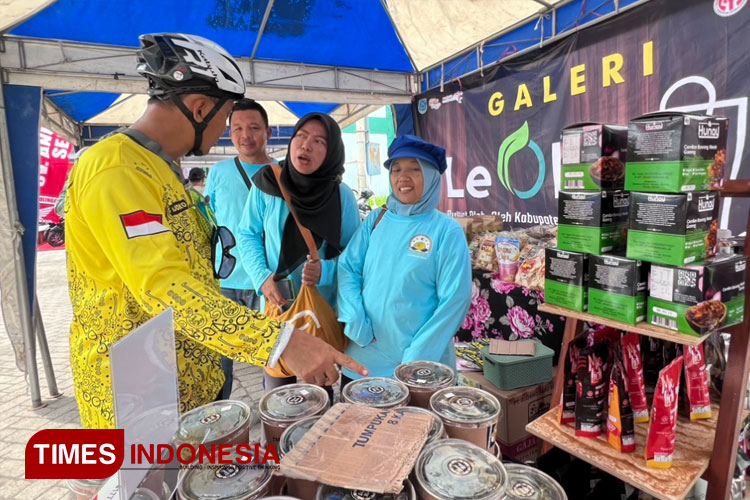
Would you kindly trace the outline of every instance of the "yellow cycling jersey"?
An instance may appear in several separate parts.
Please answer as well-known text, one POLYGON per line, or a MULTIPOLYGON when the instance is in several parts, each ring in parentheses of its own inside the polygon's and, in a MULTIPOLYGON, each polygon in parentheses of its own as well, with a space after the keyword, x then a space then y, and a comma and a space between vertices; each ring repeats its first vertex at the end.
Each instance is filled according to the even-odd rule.
POLYGON ((114 424, 113 399, 110 378, 109 349, 116 342, 150 318, 171 307, 174 313, 180 406, 182 412, 214 400, 224 382, 220 361, 222 354, 234 360, 263 366, 267 363, 281 327, 280 323, 241 306, 221 295, 218 282, 214 279, 209 236, 201 224, 200 214, 179 179, 163 159, 123 134, 117 134, 91 147, 71 172, 65 207, 67 259, 69 290, 74 315, 71 327, 70 356, 77 400, 83 428, 112 428, 114 424))

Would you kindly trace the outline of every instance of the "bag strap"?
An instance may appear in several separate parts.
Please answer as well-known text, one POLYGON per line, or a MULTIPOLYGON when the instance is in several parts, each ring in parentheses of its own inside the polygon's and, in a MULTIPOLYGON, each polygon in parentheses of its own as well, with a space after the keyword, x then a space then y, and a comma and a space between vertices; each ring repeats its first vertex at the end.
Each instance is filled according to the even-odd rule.
POLYGON ((241 175, 249 191, 250 190, 252 189, 252 184, 247 175, 247 174, 242 166, 240 161, 238 157, 235 157, 234 160, 235 164, 241 175))
POLYGON ((376 218, 372 228, 371 233, 373 232, 380 222, 388 209, 384 206, 382 206, 380 212, 376 218))
POLYGON ((296 223, 301 234, 307 245, 310 255, 313 260, 318 260, 319 256, 316 244, 313 236, 310 230, 302 225, 298 219, 291 204, 289 195, 281 181, 281 167, 277 164, 270 164, 271 167, 282 195, 287 204, 288 208, 296 223))

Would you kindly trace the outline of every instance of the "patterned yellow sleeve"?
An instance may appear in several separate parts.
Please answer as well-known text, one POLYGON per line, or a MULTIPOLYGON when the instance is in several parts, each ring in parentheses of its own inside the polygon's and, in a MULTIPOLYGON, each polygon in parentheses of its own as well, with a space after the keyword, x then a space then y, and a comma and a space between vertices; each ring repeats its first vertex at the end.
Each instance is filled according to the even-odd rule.
POLYGON ((78 209, 101 251, 142 309, 152 316, 173 307, 176 331, 234 360, 263 366, 267 363, 281 328, 281 323, 242 306, 222 296, 213 275, 209 237, 200 227, 200 216, 190 202, 187 194, 176 178, 165 180, 150 168, 137 168, 129 165, 105 168, 86 181, 85 186, 79 186, 78 209))

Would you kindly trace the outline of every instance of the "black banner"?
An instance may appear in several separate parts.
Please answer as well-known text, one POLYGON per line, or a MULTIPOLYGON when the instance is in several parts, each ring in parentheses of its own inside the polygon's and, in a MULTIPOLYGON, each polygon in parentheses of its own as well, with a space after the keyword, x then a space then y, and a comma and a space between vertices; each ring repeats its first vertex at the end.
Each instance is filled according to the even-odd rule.
MULTIPOLYGON (((569 124, 583 122, 626 124, 632 118, 661 108, 726 116, 730 121, 726 169, 727 178, 750 178, 750 148, 745 148, 750 88, 748 38, 750 34, 750 7, 719 16, 711 0, 653 0, 519 58, 446 85, 442 92, 436 89, 417 97, 415 104, 416 128, 422 137, 447 148, 450 168, 444 179, 440 209, 454 215, 501 214, 509 227, 522 227, 542 223, 556 223, 560 157, 560 129, 569 124)), ((738 234, 745 230, 748 200, 725 200, 721 215, 722 226, 738 234)))

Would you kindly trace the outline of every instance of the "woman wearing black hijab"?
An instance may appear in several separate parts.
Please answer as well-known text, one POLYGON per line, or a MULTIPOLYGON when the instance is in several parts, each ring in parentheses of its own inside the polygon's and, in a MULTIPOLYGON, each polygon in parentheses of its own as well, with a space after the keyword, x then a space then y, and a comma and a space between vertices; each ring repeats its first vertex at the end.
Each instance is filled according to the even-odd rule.
MULTIPOLYGON (((301 224, 312 232, 321 257, 319 261, 310 261, 307 247, 282 195, 272 169, 267 165, 252 178, 254 186, 246 204, 237 237, 241 262, 262 299, 284 307, 291 301, 290 290, 297 292, 302 283, 315 285, 335 311, 337 287, 336 267, 338 257, 360 224, 359 212, 352 190, 341 181, 344 171, 345 153, 339 126, 330 116, 319 113, 310 113, 299 120, 294 129, 286 158, 281 163, 281 182, 289 194, 293 208, 301 224)), ((263 381, 266 391, 295 381, 294 377, 282 379, 266 375, 263 381)))

